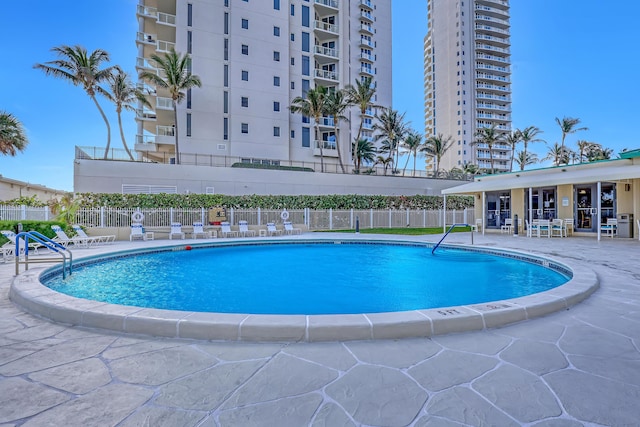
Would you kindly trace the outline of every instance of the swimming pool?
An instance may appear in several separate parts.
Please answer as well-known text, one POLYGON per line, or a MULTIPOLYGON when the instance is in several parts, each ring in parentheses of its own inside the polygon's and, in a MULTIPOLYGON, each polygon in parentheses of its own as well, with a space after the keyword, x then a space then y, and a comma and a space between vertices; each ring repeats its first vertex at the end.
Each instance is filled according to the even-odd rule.
POLYGON ((284 242, 265 244, 221 244, 184 250, 186 246, 86 263, 65 279, 58 275, 50 275, 42 281, 53 290, 80 298, 129 306, 200 312, 304 315, 375 313, 405 311, 474 304, 520 297, 552 289, 568 281, 571 274, 566 268, 548 268, 548 262, 534 258, 524 260, 522 256, 500 252, 489 253, 465 249, 441 248, 432 256, 431 245, 382 242, 323 241, 319 242, 284 242))

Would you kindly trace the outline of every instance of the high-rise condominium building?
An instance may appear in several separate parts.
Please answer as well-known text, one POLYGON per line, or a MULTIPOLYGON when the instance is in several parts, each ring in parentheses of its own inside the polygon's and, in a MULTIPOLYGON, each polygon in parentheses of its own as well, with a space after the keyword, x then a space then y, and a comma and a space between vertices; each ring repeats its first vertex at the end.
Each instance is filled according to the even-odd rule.
MULTIPOLYGON (((480 169, 491 169, 489 148, 482 144, 473 144, 478 129, 495 125, 497 130, 507 133, 511 131, 510 29, 509 0, 428 0, 428 33, 424 40, 425 74, 424 84, 425 98, 425 136, 429 137, 438 134, 453 137, 454 143, 441 160, 440 169, 462 168, 467 163, 477 164, 480 169)), ((492 152, 495 171, 509 171, 511 154, 510 147, 504 144, 493 145, 492 152)))
MULTIPOLYGON (((333 117, 327 116, 320 119, 319 134, 314 136, 314 119, 291 113, 289 107, 293 99, 320 85, 336 90, 371 76, 376 89, 375 105, 391 106, 391 0, 139 0, 137 11, 139 30, 136 40, 138 49, 137 70, 156 70, 151 54, 161 55, 174 47, 178 53, 190 53, 192 73, 200 77, 203 86, 187 91, 185 100, 178 105, 179 148, 181 153, 191 153, 228 156, 247 162, 278 165, 280 161, 320 162, 319 142, 323 144, 324 163, 335 170, 338 158, 336 143, 340 144, 342 160, 348 166, 351 161, 351 142, 359 128, 361 117, 358 109, 352 107, 344 114, 350 121, 340 120, 336 138, 333 117)), ((154 160, 167 159, 167 153, 175 153, 173 108, 171 98, 165 90, 144 85, 154 110, 140 108, 137 113, 138 133, 136 149, 154 160)), ((369 110, 364 117, 364 137, 371 137, 375 110, 369 110)))

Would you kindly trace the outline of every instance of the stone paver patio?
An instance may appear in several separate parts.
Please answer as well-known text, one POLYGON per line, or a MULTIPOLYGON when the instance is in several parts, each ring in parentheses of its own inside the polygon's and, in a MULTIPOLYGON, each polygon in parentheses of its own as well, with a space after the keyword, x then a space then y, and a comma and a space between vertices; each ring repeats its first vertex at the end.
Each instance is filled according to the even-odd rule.
MULTIPOLYGON (((0 264, 0 426, 356 426, 519 426, 634 426, 640 422, 640 241, 628 239, 608 239, 598 242, 593 238, 544 239, 476 234, 475 245, 511 248, 571 261, 597 272, 601 287, 586 300, 568 310, 495 329, 417 339, 306 343, 254 343, 177 340, 120 334, 56 325, 21 311, 7 297, 14 270, 13 264, 0 264)), ((450 243, 468 243, 468 233, 448 237, 450 243)), ((76 257, 96 254, 100 249, 76 250, 76 257)), ((118 243, 109 249, 132 247, 146 243, 118 243)), ((440 236, 424 236, 415 240, 436 241, 440 236)))

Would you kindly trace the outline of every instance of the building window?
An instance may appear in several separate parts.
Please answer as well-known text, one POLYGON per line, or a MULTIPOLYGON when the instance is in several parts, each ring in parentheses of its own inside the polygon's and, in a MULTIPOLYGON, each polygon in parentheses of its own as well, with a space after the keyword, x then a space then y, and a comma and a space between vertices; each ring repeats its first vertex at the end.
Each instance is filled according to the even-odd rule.
POLYGON ((276 137, 280 137, 280 127, 274 127, 273 130, 273 136, 276 137))
POLYGON ((280 111, 280 102, 274 101, 273 104, 273 111, 278 112, 280 111))
POLYGON ((242 123, 241 126, 241 133, 246 134, 248 134, 248 123, 242 123))
POLYGON ((309 76, 310 74, 310 58, 309 56, 303 55, 302 58, 302 74, 306 76, 309 76))
POLYGON ((229 33, 229 14, 230 13, 226 12, 224 14, 224 34, 228 35, 229 33))
POLYGON ((280 60, 280 52, 276 51, 274 51, 273 54, 273 60, 277 62, 281 61, 280 60))
POLYGON ((224 45, 223 49, 224 53, 224 59, 225 61, 229 59, 229 53, 228 55, 229 47, 229 40, 230 39, 226 38, 224 40, 224 45))
POLYGON ((241 51, 243 55, 248 55, 248 49, 249 49, 248 45, 243 45, 245 44, 241 45, 241 51))
POLYGON ((302 147, 310 147, 310 128, 308 127, 303 127, 302 130, 302 147))
POLYGON ((276 26, 274 26, 273 29, 273 35, 277 37, 281 36, 280 35, 280 27, 276 26))
POLYGON ((310 88, 310 81, 305 79, 303 79, 302 82, 302 96, 303 98, 307 96, 306 95, 310 88))
POLYGON ((293 139, 295 138, 295 132, 296 131, 292 130, 290 132, 290 138, 293 139))
POLYGON ((244 81, 248 81, 249 79, 249 72, 245 70, 242 70, 242 80, 244 81))
POLYGON ((290 62, 291 66, 294 66, 295 64, 295 58, 293 57, 291 57, 290 62))
POLYGON ((223 138, 224 140, 228 140, 228 118, 224 117, 226 118, 223 118, 223 138))
POLYGON ((273 81, 273 85, 276 86, 280 86, 280 77, 276 76, 274 76, 273 81))
POLYGON ((310 25, 310 14, 309 12, 310 10, 308 6, 302 6, 302 26, 307 27, 311 26, 310 25))
POLYGON ((224 91, 223 94, 223 113, 228 113, 229 99, 229 93, 228 91, 224 91))
POLYGON ((186 107, 187 109, 191 109, 192 99, 192 90, 190 89, 187 90, 186 99, 186 107))
POLYGON ((186 135, 187 137, 191 137, 192 131, 192 126, 191 113, 187 113, 186 116, 186 135))
POLYGON ((192 46, 193 36, 192 31, 187 31, 187 53, 191 54, 192 52, 192 46))
POLYGON ((249 23, 248 19, 242 19, 241 23, 241 27, 244 29, 248 29, 249 25, 249 23))
POLYGON ((274 0, 274 10, 280 10, 280 0, 274 0))
POLYGON ((291 16, 295 16, 295 8, 294 4, 291 4, 290 9, 290 14, 291 16))
POLYGON ((190 2, 188 5, 187 3, 187 26, 192 26, 192 12, 193 6, 190 2))
POLYGON ((223 81, 224 87, 228 87, 229 85, 229 81, 228 72, 229 68, 228 65, 224 65, 223 68, 223 77, 224 83, 223 81))
POLYGON ((295 82, 292 81, 290 84, 290 89, 293 90, 295 89, 295 82))
POLYGON ((241 106, 244 107, 248 107, 248 102, 249 104, 248 97, 241 97, 241 106))
POLYGON ((295 35, 296 34, 292 33, 290 35, 290 41, 293 42, 295 41, 295 35))
POLYGON ((311 51, 310 50, 310 34, 306 32, 302 32, 302 51, 307 52, 311 51))

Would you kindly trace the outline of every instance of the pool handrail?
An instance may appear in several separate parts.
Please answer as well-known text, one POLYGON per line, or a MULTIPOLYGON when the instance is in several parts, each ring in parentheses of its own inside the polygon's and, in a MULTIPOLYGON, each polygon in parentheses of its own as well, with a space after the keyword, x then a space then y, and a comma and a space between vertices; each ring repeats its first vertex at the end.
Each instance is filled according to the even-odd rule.
MULTIPOLYGON (((72 272, 73 257, 71 252, 64 246, 39 232, 33 230, 19 232, 16 236, 16 244, 15 255, 16 275, 19 275, 19 264, 24 263, 25 265, 25 271, 28 270, 29 262, 29 238, 33 241, 41 244, 51 251, 52 251, 61 255, 63 262, 62 275, 63 273, 63 279, 66 278, 67 264, 68 259, 68 274, 70 275, 72 272), (19 248, 20 238, 24 239, 25 243, 24 262, 20 261, 20 246, 19 248)), ((56 259, 46 258, 42 258, 30 261, 33 263, 42 263, 54 261, 56 259)))
MULTIPOLYGON (((431 253, 434 254, 435 251, 449 234, 455 227, 470 227, 470 225, 469 224, 459 223, 460 224, 455 224, 451 225, 451 226, 440 240, 433 248, 431 253)), ((472 245, 473 243, 473 235, 472 233, 472 245)), ((473 229, 471 232, 473 233, 473 229)))

